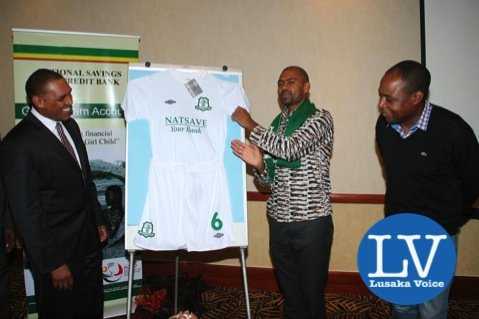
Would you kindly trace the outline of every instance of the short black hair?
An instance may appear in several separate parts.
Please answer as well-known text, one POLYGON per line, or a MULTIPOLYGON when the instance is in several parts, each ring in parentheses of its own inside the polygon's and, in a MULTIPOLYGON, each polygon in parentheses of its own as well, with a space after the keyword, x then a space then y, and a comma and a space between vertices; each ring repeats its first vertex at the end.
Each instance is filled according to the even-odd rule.
POLYGON ((413 93, 417 91, 421 91, 424 95, 424 100, 428 99, 429 95, 429 89, 431 81, 431 76, 429 70, 425 66, 418 62, 413 60, 405 60, 396 64, 387 70, 386 73, 397 73, 406 84, 405 88, 409 93, 413 93))
POLYGON ((120 186, 118 185, 111 185, 106 188, 106 192, 111 192, 120 193, 121 195, 122 191, 122 190, 120 186))
POLYGON ((298 71, 304 80, 305 82, 309 83, 309 76, 307 72, 301 67, 300 66, 296 66, 292 65, 294 66, 289 66, 283 69, 283 71, 281 73, 287 70, 294 70, 298 71))
POLYGON ((28 105, 32 105, 32 97, 40 94, 44 92, 45 87, 50 81, 64 79, 63 76, 53 70, 41 68, 32 73, 27 80, 25 84, 26 97, 28 105))
POLYGON ((117 185, 111 185, 106 188, 105 193, 105 200, 108 205, 116 205, 114 204, 120 205, 122 201, 123 196, 121 187, 117 185))

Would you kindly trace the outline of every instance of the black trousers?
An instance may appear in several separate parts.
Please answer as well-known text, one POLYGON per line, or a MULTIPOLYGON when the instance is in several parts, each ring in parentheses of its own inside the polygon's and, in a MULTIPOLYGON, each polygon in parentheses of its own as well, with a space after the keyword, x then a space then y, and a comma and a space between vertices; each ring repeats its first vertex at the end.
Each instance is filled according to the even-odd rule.
POLYGON ((331 247, 334 229, 331 215, 313 220, 301 222, 281 223, 269 218, 270 234, 270 252, 277 279, 282 293, 285 299, 284 306, 284 319, 313 319, 326 318, 324 291, 327 282, 331 247))
POLYGON ((103 300, 102 260, 100 251, 96 251, 69 266, 74 278, 74 282, 72 290, 60 290, 53 287, 50 274, 40 274, 32 269, 35 287, 35 297, 39 319, 103 319, 103 300))

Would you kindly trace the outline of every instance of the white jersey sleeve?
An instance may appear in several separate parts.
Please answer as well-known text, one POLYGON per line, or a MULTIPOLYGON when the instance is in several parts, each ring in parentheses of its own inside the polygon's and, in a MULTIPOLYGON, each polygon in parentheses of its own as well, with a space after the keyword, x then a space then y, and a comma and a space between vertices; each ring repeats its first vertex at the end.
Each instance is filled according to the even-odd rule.
POLYGON ((121 106, 124 112, 125 120, 128 122, 133 121, 139 119, 143 119, 148 117, 147 111, 149 106, 144 104, 150 100, 147 98, 148 92, 144 89, 137 82, 141 80, 135 80, 130 82, 127 87, 122 104, 121 106))
POLYGON ((243 88, 241 84, 235 84, 228 88, 225 93, 223 102, 224 104, 224 109, 227 115, 231 115, 238 106, 240 106, 250 111, 250 105, 246 95, 243 88))

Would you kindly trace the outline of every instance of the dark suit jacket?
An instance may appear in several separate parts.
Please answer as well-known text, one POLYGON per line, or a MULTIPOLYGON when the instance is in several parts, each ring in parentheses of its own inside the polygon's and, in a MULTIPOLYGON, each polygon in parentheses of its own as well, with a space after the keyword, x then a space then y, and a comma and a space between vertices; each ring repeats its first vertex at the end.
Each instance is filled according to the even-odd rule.
POLYGON ((36 117, 30 113, 22 121, 9 132, 2 144, 1 153, 4 182, 13 220, 23 240, 33 270, 42 273, 48 273, 65 263, 71 268, 86 255, 101 249, 98 235, 97 226, 104 224, 101 216, 101 212, 97 199, 96 189, 92 179, 86 148, 81 138, 81 134, 77 123, 71 119, 63 123, 74 141, 82 165, 81 169, 62 144, 36 117))

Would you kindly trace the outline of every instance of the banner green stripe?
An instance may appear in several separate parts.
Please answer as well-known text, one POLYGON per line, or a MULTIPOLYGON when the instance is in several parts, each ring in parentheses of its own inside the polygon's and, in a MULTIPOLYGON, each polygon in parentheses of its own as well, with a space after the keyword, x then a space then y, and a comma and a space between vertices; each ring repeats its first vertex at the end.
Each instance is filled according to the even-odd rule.
MULTIPOLYGON (((90 103, 75 103, 73 106, 73 116, 77 119, 119 119, 124 118, 124 114, 121 108, 121 104, 112 104, 90 103)), ((15 119, 17 120, 22 119, 28 114, 30 107, 24 103, 15 103, 15 119)))
MULTIPOLYGON (((122 283, 105 286, 104 287, 104 300, 106 301, 118 299, 127 297, 128 293, 128 283, 126 282, 122 282, 122 283)), ((142 280, 134 280, 132 288, 132 295, 135 296, 137 295, 142 286, 142 280)))
POLYGON ((139 54, 138 50, 128 50, 110 49, 92 48, 70 47, 31 45, 27 45, 13 44, 13 52, 16 53, 44 54, 71 55, 95 56, 108 57, 136 58, 138 58, 139 54))
MULTIPOLYGON (((112 291, 117 290, 120 288, 126 287, 128 286, 128 282, 126 281, 121 281, 123 282, 109 283, 104 285, 104 292, 107 293, 112 291)), ((133 282, 133 286, 136 287, 141 287, 143 280, 141 279, 134 279, 133 282)), ((137 276, 136 274, 135 277, 137 276)))
POLYGON ((33 296, 27 296, 27 310, 29 314, 37 312, 36 305, 35 297, 33 296))

